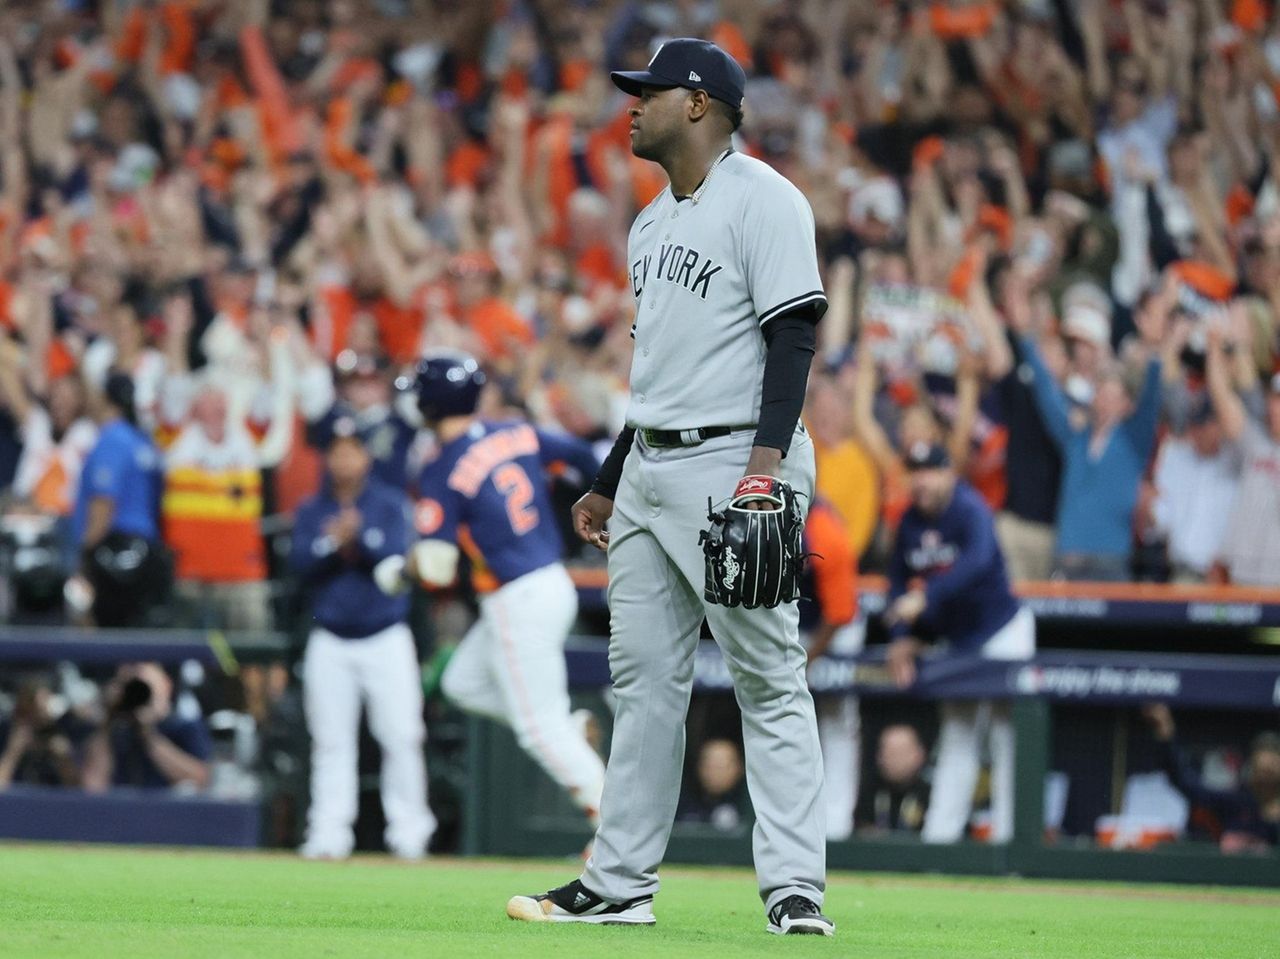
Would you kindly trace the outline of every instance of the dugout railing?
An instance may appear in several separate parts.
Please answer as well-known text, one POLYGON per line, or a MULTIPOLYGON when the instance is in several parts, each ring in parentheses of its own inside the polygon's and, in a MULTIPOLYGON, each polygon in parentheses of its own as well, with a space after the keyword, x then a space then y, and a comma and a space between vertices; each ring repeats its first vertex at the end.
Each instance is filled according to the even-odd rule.
MULTIPOLYGON (((917 685, 906 695, 921 700, 1010 698, 1016 739, 1015 827, 1012 842, 1001 845, 967 841, 948 846, 924 844, 914 837, 860 837, 828 844, 829 866, 842 869, 1233 885, 1280 886, 1280 855, 1226 856, 1210 843, 1180 841, 1142 851, 1104 849, 1087 840, 1046 842, 1044 795, 1055 703, 1109 709, 1159 700, 1188 709, 1236 710, 1273 717, 1280 715, 1280 656, 1171 655, 1058 650, 1042 653, 1025 664, 953 658, 923 663, 917 685)), ((471 720, 469 735, 469 793, 463 841, 466 854, 497 856, 567 856, 581 850, 590 833, 578 815, 558 797, 548 778, 519 750, 510 731, 483 720, 471 720)), ((891 684, 878 651, 852 660, 819 661, 809 675, 816 695, 901 696, 891 684)), ((727 836, 706 828, 676 824, 667 860, 707 864, 750 865, 750 830, 727 836)), ((607 683, 607 649, 598 639, 579 639, 568 650, 571 682, 580 701, 607 683)), ((727 677, 714 644, 703 642, 695 664, 695 693, 726 690, 727 677)), ((1109 742, 1098 744, 1099 761, 1109 762, 1109 742)))
MULTIPOLYGON (((1018 744, 1016 829, 1013 841, 1003 847, 965 841, 954 846, 926 846, 911 838, 859 838, 830 845, 830 863, 834 868, 1259 885, 1280 885, 1280 857, 1222 856, 1213 845, 1180 842, 1145 852, 1105 851, 1086 842, 1045 844, 1043 834, 1043 793, 1056 705, 1076 703, 1108 710, 1157 699, 1192 708, 1253 711, 1274 727, 1280 720, 1280 655, 1180 655, 1050 650, 1011 672, 950 666, 945 676, 927 666, 914 696, 922 699, 1011 696, 1018 744)), ((1254 637, 1243 648, 1280 654, 1280 647, 1263 645, 1280 622, 1280 596, 1275 592, 1226 588, 1053 583, 1021 585, 1020 592, 1044 624, 1086 637, 1090 625, 1157 628, 1170 637, 1168 648, 1183 648, 1174 638, 1195 634, 1204 648, 1217 648, 1217 638, 1246 634, 1254 637)), ((462 845, 465 853, 481 855, 576 855, 588 838, 585 826, 545 776, 519 751, 509 732, 479 719, 469 723, 462 845)), ((191 658, 226 673, 248 660, 290 658, 298 652, 296 638, 280 633, 240 634, 201 630, 94 630, 0 625, 0 669, 65 660, 103 664, 147 658, 175 665, 191 658)), ((872 654, 856 664, 831 659, 811 677, 822 695, 896 696, 872 654)), ((682 825, 672 837, 671 861, 741 864, 750 862, 750 835, 729 837, 682 825)), ((577 698, 598 703, 608 678, 605 642, 597 637, 574 640, 567 655, 577 698)), ((713 645, 699 652, 700 689, 724 691, 726 678, 713 645)), ((586 610, 599 597, 601 570, 574 572, 586 610)), ((864 609, 873 616, 882 601, 882 583, 868 578, 862 583, 864 609)))

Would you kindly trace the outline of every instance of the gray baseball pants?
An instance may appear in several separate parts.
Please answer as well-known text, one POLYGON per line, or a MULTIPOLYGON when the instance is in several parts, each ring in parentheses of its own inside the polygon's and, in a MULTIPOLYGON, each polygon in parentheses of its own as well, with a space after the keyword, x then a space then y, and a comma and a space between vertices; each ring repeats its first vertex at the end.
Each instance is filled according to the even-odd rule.
MULTIPOLYGON (((822 904, 825 884, 825 834, 822 762, 813 701, 805 682, 805 653, 798 639, 798 610, 795 602, 770 609, 723 608, 703 601, 704 561, 698 534, 707 524, 707 495, 720 506, 744 473, 753 437, 749 431, 706 441, 698 446, 654 449, 638 437, 626 460, 610 524, 608 601, 611 615, 610 661, 616 705, 613 737, 594 851, 581 878, 585 886, 603 898, 619 902, 655 893, 678 801, 685 748, 685 724, 701 622, 706 618, 732 675, 743 722, 747 785, 756 816, 752 848, 765 911, 793 893, 822 904)), ((780 472, 807 504, 813 493, 815 472, 812 442, 800 427, 780 472)))

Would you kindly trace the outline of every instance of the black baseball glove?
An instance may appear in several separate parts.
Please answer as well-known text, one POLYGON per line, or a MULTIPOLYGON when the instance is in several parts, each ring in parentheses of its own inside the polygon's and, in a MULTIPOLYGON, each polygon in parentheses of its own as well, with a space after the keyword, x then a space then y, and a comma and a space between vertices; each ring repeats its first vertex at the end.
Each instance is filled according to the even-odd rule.
POLYGON ((725 509, 717 514, 708 503, 709 529, 702 531, 700 538, 705 558, 704 598, 709 602, 729 607, 772 607, 799 599, 804 560, 802 541, 804 516, 795 493, 787 482, 770 476, 747 476, 742 479, 725 509), (763 500, 769 508, 761 510, 744 508, 744 503, 763 500))

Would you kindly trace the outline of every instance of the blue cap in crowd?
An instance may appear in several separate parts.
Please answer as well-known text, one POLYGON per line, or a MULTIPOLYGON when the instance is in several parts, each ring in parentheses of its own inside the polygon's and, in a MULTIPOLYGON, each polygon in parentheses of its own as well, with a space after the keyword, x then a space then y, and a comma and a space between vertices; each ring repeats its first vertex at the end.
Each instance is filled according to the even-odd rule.
POLYGON ((351 439, 365 446, 366 437, 357 421, 353 416, 341 414, 333 417, 328 427, 324 432, 322 438, 322 445, 325 450, 330 449, 338 440, 351 439))
POLYGON ((905 459, 906 466, 909 471, 944 468, 950 466, 950 459, 946 450, 942 445, 919 441, 912 444, 907 451, 905 459))
POLYGON ((746 79, 743 69, 729 54, 713 43, 695 38, 676 38, 661 45, 644 71, 614 71, 610 75, 615 85, 628 95, 639 96, 643 86, 667 88, 679 87, 704 90, 711 96, 738 110, 742 106, 746 79))

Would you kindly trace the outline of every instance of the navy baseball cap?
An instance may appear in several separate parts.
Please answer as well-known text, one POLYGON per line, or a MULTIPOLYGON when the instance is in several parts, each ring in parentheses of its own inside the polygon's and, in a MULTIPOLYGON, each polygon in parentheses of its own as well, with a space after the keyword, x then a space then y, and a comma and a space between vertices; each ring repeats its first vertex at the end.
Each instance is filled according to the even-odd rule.
POLYGON ((320 446, 325 450, 331 449, 338 441, 348 439, 353 440, 362 445, 366 445, 366 436, 354 417, 344 413, 333 418, 326 429, 322 430, 320 446))
POLYGON ((632 96, 640 96, 642 86, 669 88, 703 89, 711 96, 738 110, 742 106, 746 79, 744 70, 729 54, 713 43, 695 38, 678 38, 664 42, 643 71, 615 71, 610 74, 613 83, 622 91, 632 96))
POLYGON ((950 466, 950 458, 945 448, 940 445, 917 440, 907 451, 905 458, 905 463, 908 471, 944 468, 950 466))

